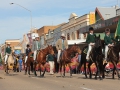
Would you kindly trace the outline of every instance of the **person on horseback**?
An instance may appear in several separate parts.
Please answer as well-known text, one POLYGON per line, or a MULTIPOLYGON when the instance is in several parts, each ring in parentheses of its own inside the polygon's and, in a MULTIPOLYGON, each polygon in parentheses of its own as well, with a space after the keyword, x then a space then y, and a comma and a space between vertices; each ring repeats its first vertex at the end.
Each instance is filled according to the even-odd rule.
POLYGON ((86 43, 88 43, 88 50, 86 58, 87 61, 89 61, 89 58, 90 52, 92 48, 92 45, 93 47, 95 43, 95 39, 94 28, 92 27, 89 28, 89 33, 86 40, 86 43))
POLYGON ((31 51, 30 46, 31 45, 27 44, 26 48, 27 46, 26 51, 25 64, 27 62, 28 56, 31 51))
POLYGON ((60 56, 65 49, 68 49, 68 43, 66 39, 65 40, 65 36, 63 32, 61 35, 61 38, 57 40, 56 45, 56 46, 58 53, 57 58, 57 62, 59 62, 60 56))
POLYGON ((7 46, 5 52, 6 56, 5 54, 5 66, 6 64, 8 59, 10 54, 11 54, 12 50, 11 51, 10 43, 7 43, 7 46))
POLYGON ((39 49, 40 51, 40 46, 39 37, 37 33, 32 33, 34 34, 33 37, 34 35, 32 46, 32 50, 34 53, 34 57, 33 55, 34 61, 35 63, 37 52, 39 49))
POLYGON ((108 61, 107 56, 108 55, 108 51, 109 47, 115 46, 114 45, 112 42, 112 40, 114 40, 110 34, 110 30, 111 29, 107 28, 105 30, 105 35, 104 39, 105 45, 105 61, 108 61))

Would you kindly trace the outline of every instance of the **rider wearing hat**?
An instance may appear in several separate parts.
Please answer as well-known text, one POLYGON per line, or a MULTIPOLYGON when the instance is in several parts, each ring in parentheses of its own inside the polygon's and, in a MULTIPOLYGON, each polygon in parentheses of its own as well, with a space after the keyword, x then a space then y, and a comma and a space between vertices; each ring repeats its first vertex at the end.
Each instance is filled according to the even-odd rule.
POLYGON ((95 44, 95 39, 94 28, 92 27, 89 28, 89 33, 86 40, 86 43, 88 43, 88 50, 87 54, 86 59, 89 60, 89 55, 93 45, 95 44))
POLYGON ((25 64, 27 62, 28 56, 31 51, 30 46, 31 45, 27 44, 26 48, 27 46, 26 51, 25 64))
POLYGON ((35 62, 38 49, 39 50, 40 50, 40 46, 39 37, 37 33, 32 33, 34 34, 33 37, 32 50, 34 52, 34 56, 33 59, 34 57, 34 62, 35 62))
POLYGON ((64 32, 63 34, 62 32, 60 39, 58 39, 56 43, 56 47, 58 52, 57 60, 59 63, 59 59, 61 54, 63 50, 68 49, 68 43, 66 39, 65 38, 64 32))
POLYGON ((7 43, 7 46, 5 52, 6 56, 5 54, 5 65, 7 61, 9 56, 10 55, 12 50, 11 51, 10 43, 7 43))
POLYGON ((107 59, 108 47, 113 46, 112 39, 113 41, 113 39, 110 34, 110 30, 111 29, 107 28, 105 30, 105 35, 104 39, 105 45, 105 61, 107 61, 107 59))

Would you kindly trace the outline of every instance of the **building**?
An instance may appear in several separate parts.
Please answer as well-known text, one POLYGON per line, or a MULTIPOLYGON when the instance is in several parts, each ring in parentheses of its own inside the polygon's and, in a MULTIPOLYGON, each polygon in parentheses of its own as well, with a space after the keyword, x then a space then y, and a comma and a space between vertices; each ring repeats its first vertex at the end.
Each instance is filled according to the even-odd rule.
POLYGON ((62 33, 61 31, 62 25, 66 24, 64 23, 65 24, 61 24, 61 26, 57 27, 59 28, 54 29, 53 37, 54 41, 53 39, 53 44, 55 47, 56 42, 60 37, 62 33))
POLYGON ((20 43, 20 39, 9 39, 5 41, 6 46, 8 42, 9 43, 12 44, 10 45, 13 52, 14 52, 16 45, 17 47, 20 43))
POLYGON ((45 37, 46 45, 54 45, 54 41, 53 36, 54 30, 50 30, 49 30, 47 35, 46 33, 46 39, 45 37))
POLYGON ((47 43, 46 42, 47 38, 46 40, 47 35, 50 30, 53 30, 59 26, 59 25, 55 26, 44 26, 37 30, 38 35, 39 33, 40 38, 41 48, 44 48, 45 47, 47 43))
POLYGON ((81 39, 80 31, 81 33, 80 28, 96 23, 95 22, 95 12, 90 12, 89 14, 85 14, 85 15, 79 17, 74 13, 71 14, 69 20, 70 21, 65 24, 63 25, 62 26, 61 30, 63 34, 64 32, 67 37, 66 39, 69 40, 74 40, 81 39))
POLYGON ((117 6, 109 7, 96 7, 95 12, 96 21, 100 21, 109 19, 114 17, 118 15, 119 15, 119 6, 115 5, 117 6))

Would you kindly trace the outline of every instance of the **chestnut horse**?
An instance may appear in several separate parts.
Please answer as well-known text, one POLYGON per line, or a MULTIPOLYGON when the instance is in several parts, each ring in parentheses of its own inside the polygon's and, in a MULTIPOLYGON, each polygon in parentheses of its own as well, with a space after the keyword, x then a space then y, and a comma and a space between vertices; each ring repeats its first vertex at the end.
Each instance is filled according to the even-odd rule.
MULTIPOLYGON (((46 69, 46 65, 45 67, 46 62, 46 56, 49 54, 53 53, 54 54, 53 48, 51 44, 50 46, 48 45, 49 46, 44 49, 39 50, 39 51, 36 58, 37 63, 34 64, 34 69, 36 69, 37 64, 38 62, 40 73, 40 77, 44 77, 44 76, 46 69), (43 66, 44 68, 43 74, 41 74, 41 66, 43 66)), ((37 77, 36 70, 34 70, 35 77, 36 75, 37 77)))
POLYGON ((71 55, 74 53, 79 53, 80 55, 81 51, 80 49, 76 44, 67 49, 63 51, 60 59, 59 67, 61 75, 62 77, 62 65, 63 67, 64 72, 63 70, 63 76, 65 76, 65 67, 68 63, 68 65, 70 69, 70 76, 72 76, 72 72, 71 61, 71 55))
POLYGON ((30 69, 33 73, 33 61, 34 63, 33 56, 33 52, 31 52, 28 54, 28 58, 25 65, 25 76, 27 72, 28 69, 28 73, 30 76, 30 69))

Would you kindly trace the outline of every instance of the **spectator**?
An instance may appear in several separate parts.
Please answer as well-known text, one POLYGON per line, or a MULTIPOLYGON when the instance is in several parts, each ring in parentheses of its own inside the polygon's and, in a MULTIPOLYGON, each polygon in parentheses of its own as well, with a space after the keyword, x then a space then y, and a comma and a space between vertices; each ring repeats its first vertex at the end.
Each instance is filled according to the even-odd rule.
POLYGON ((53 54, 48 54, 47 59, 48 63, 49 61, 50 69, 50 75, 53 75, 54 74, 53 69, 54 71, 54 58, 53 54))
POLYGON ((22 57, 18 57, 19 69, 20 73, 22 70, 22 57))

